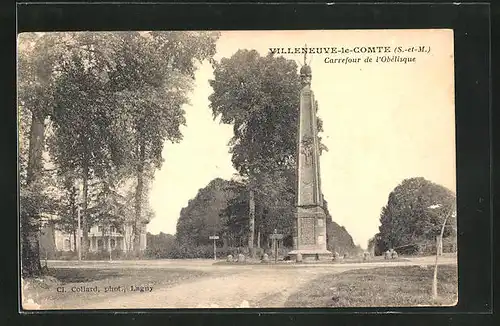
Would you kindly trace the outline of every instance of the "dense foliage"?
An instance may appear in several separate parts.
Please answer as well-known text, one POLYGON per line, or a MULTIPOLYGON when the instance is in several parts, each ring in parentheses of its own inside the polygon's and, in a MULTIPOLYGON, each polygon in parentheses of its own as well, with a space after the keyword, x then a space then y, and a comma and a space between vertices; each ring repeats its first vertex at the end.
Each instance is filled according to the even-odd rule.
POLYGON ((373 247, 376 253, 380 253, 391 248, 401 251, 409 248, 413 251, 418 250, 419 246, 434 242, 436 237, 440 234, 441 229, 446 217, 449 216, 446 222, 443 238, 451 237, 456 235, 455 195, 451 190, 420 177, 406 179, 390 193, 387 205, 383 207, 381 212, 379 232, 370 242, 369 247, 373 247))
MULTIPOLYGON (((240 248, 247 247, 247 238, 246 227, 248 223, 248 212, 249 202, 248 189, 244 183, 233 180, 228 181, 218 178, 213 180, 204 188, 200 189, 198 193, 181 212, 177 225, 176 239, 178 248, 189 256, 204 255, 213 256, 211 247, 214 243, 208 237, 215 234, 220 236, 217 246, 231 252, 232 248, 240 248)), ((293 201, 286 207, 265 207, 266 201, 262 200, 256 203, 257 217, 256 222, 260 243, 260 248, 268 249, 270 244, 269 235, 276 229, 285 235, 284 244, 287 248, 292 246, 292 224, 295 208, 293 201), (290 212, 283 217, 282 212, 290 212)), ((339 253, 352 253, 356 251, 356 247, 351 237, 347 231, 332 220, 325 200, 327 215, 327 228, 328 248, 339 253)))
POLYGON ((155 168, 161 168, 163 147, 166 141, 179 142, 183 138, 179 128, 185 124, 183 105, 188 102, 188 94, 191 90, 197 63, 214 56, 218 33, 206 32, 80 32, 76 33, 44 33, 22 34, 19 39, 19 97, 20 141, 21 210, 23 274, 36 276, 40 271, 38 248, 38 231, 42 217, 48 214, 58 216, 65 231, 74 231, 77 205, 81 208, 84 255, 88 245, 88 231, 95 222, 109 227, 127 221, 134 229, 134 243, 138 242, 138 235, 152 216, 146 199, 155 168), (47 180, 55 181, 53 192, 67 192, 68 201, 59 196, 45 196, 49 187, 47 180), (128 202, 134 203, 132 212, 125 207, 128 202), (48 166, 55 172, 46 177, 48 166), (75 187, 79 200, 74 198, 75 187))
MULTIPOLYGON (((271 55, 262 57, 255 51, 242 50, 218 63, 212 60, 218 33, 206 32, 81 32, 22 34, 19 40, 19 139, 22 265, 24 275, 40 274, 39 233, 42 221, 51 220, 56 228, 75 235, 80 215, 83 233, 83 257, 88 252, 90 227, 99 223, 106 235, 112 228, 127 225, 133 227, 127 250, 138 249, 139 234, 154 215, 148 204, 148 193, 156 169, 161 168, 164 158, 164 143, 182 141, 181 126, 186 124, 183 107, 188 102, 198 62, 209 60, 214 66, 214 79, 209 82, 214 91, 209 100, 214 118, 220 117, 222 122, 233 125, 234 135, 229 144, 233 164, 239 173, 239 179, 231 181, 215 179, 182 209, 177 228, 177 239, 170 256, 197 256, 189 248, 199 248, 206 257, 210 246, 209 235, 221 234, 226 248, 245 246, 266 245, 268 236, 275 229, 286 235, 285 245, 290 245, 295 208, 296 177, 295 166, 297 123, 300 83, 295 62, 271 55)), ((152 256, 165 256, 162 247, 171 245, 171 237, 161 236, 157 239, 149 235, 152 244, 148 249, 152 256)), ((352 240, 348 234, 328 219, 330 239, 340 239, 350 248, 352 240)))
MULTIPOLYGON (((214 64, 214 79, 209 82, 214 92, 209 97, 214 118, 219 116, 223 124, 233 124, 234 135, 229 144, 233 165, 243 179, 242 183, 248 192, 240 191, 240 195, 232 201, 226 211, 227 218, 233 220, 233 225, 241 225, 243 215, 248 216, 247 228, 245 232, 249 249, 253 248, 258 240, 258 232, 266 234, 275 228, 286 234, 290 234, 293 226, 294 205, 296 188, 295 168, 299 106, 299 97, 301 86, 296 62, 280 57, 275 57, 271 54, 263 57, 255 50, 239 50, 231 58, 224 58, 214 64), (249 209, 243 209, 246 201, 249 209)), ((322 131, 322 122, 318 119, 318 132, 322 131)))
POLYGON ((218 178, 213 180, 205 187, 199 190, 197 195, 189 201, 187 206, 182 209, 177 224, 176 236, 179 243, 188 244, 194 246, 208 245, 213 242, 209 239, 209 235, 220 235, 223 228, 222 220, 220 215, 222 211, 227 205, 228 201, 236 195, 229 186, 229 182, 218 178))
POLYGON ((167 258, 170 253, 176 245, 175 236, 161 232, 157 235, 154 235, 148 232, 147 235, 147 243, 146 256, 153 258, 167 258))
POLYGON ((326 220, 327 249, 334 253, 339 253, 340 255, 349 254, 353 255, 359 253, 359 248, 355 245, 351 236, 348 232, 344 226, 341 226, 334 221, 328 209, 328 202, 324 199, 323 199, 325 210, 327 215, 326 220))

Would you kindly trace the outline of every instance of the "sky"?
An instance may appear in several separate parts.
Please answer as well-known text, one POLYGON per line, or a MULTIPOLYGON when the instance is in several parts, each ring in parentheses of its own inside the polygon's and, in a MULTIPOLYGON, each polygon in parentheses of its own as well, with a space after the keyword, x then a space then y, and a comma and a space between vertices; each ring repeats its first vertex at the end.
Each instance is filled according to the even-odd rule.
MULTIPOLYGON (((312 69, 312 89, 319 104, 318 116, 323 120, 324 132, 320 135, 328 149, 320 158, 322 191, 328 203, 333 220, 347 229, 356 244, 366 247, 368 240, 378 231, 380 211, 387 202, 389 193, 406 178, 422 177, 456 191, 453 47, 453 35, 451 30, 322 30, 318 31, 249 31, 223 32, 217 44, 216 60, 233 55, 239 49, 255 49, 265 56, 270 48, 320 47, 345 48, 383 46, 404 48, 426 46, 428 53, 310 54, 306 59, 312 69), (415 57, 415 62, 409 63, 389 62, 365 63, 364 59, 369 56, 374 62, 377 56, 396 57, 415 57), (336 58, 360 58, 360 63, 326 63, 336 58)), ((163 151, 164 163, 161 169, 156 171, 149 202, 156 215, 148 226, 148 231, 154 234, 161 232, 175 234, 177 220, 181 209, 204 187, 215 177, 230 179, 236 172, 232 166, 227 144, 232 136, 232 126, 222 124, 212 117, 208 97, 212 92, 208 80, 213 78, 211 65, 207 61, 199 66, 190 103, 185 106, 187 125, 181 128, 184 138, 179 144, 166 143, 163 151)), ((300 67, 304 59, 302 54, 285 54, 286 59, 295 60, 300 67)))

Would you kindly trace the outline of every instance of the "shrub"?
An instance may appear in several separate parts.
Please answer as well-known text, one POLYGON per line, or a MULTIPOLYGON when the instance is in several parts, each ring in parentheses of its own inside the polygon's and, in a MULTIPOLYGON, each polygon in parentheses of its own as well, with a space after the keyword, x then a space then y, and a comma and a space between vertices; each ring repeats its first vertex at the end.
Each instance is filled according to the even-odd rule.
POLYGON ((175 259, 184 258, 188 259, 195 258, 213 258, 213 246, 192 246, 184 244, 176 244, 170 248, 170 250, 161 251, 157 251, 155 254, 161 258, 166 258, 175 259))
MULTIPOLYGON (((174 245, 167 248, 161 248, 157 247, 153 248, 148 248, 145 253, 148 258, 159 259, 194 259, 198 258, 207 259, 213 258, 214 254, 213 249, 213 245, 208 245, 196 246, 188 244, 183 244, 175 243, 174 245)), ((230 255, 237 258, 239 254, 249 255, 249 250, 245 247, 216 247, 216 254, 218 258, 224 258, 230 255)), ((264 253, 271 254, 270 250, 265 250, 261 248, 255 248, 256 258, 262 257, 264 253)), ((287 252, 281 249, 280 254, 282 254, 287 252)))
MULTIPOLYGON (((125 252, 120 249, 114 249, 111 253, 111 260, 126 259, 137 259, 142 258, 143 254, 141 253, 129 252, 125 252)), ((78 260, 78 253, 73 251, 56 251, 47 259, 64 260, 78 260)), ((108 251, 101 251, 99 252, 88 252, 85 254, 82 253, 82 260, 109 260, 110 256, 108 251)), ((43 261, 45 257, 42 257, 43 261)))
POLYGON ((101 251, 99 252, 88 252, 85 256, 85 260, 109 260, 109 252, 107 251, 101 251))
MULTIPOLYGON (((184 243, 182 244, 177 242, 169 247, 160 247, 158 246, 147 248, 145 252, 146 257, 153 259, 210 259, 214 257, 213 245, 207 245, 197 246, 184 243)), ((237 258, 239 254, 243 254, 248 257, 250 253, 247 247, 217 247, 216 250, 217 258, 226 258, 229 254, 237 258)), ((275 255, 274 254, 271 249, 255 248, 255 254, 256 258, 262 258, 265 253, 270 257, 275 255)), ((289 248, 280 248, 278 251, 278 256, 282 257, 287 255, 289 248)))
POLYGON ((165 250, 161 248, 147 248, 145 252, 145 256, 148 258, 158 259, 162 258, 166 258, 167 254, 166 250, 165 250))
POLYGON ((413 244, 397 248, 399 253, 403 254, 404 255, 415 255, 419 254, 421 250, 421 246, 417 244, 413 244))
MULTIPOLYGON (((435 255, 436 253, 436 242, 431 240, 432 241, 427 241, 427 242, 420 245, 418 253, 422 255, 435 255)), ((454 237, 443 238, 443 253, 453 253, 457 251, 457 245, 456 238, 454 237)))
POLYGON ((78 253, 73 251, 55 251, 51 256, 53 257, 48 257, 48 259, 63 260, 77 260, 78 258, 78 253))

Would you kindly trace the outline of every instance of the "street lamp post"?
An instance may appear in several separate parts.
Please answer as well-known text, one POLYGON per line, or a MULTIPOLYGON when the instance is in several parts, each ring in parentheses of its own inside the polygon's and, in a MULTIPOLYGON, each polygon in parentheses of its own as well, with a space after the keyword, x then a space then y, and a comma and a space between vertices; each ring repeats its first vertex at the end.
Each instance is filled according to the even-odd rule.
MULTIPOLYGON (((445 218, 441 227, 439 239, 439 241, 436 241, 436 256, 434 270, 432 288, 432 293, 433 299, 437 299, 438 295, 437 290, 437 278, 438 260, 440 249, 441 247, 442 249, 442 240, 444 232, 444 229, 448 219, 451 215, 454 209, 455 205, 453 205, 449 210, 445 218)), ((437 205, 433 205, 428 207, 429 209, 433 209, 441 207, 440 203, 437 205)))

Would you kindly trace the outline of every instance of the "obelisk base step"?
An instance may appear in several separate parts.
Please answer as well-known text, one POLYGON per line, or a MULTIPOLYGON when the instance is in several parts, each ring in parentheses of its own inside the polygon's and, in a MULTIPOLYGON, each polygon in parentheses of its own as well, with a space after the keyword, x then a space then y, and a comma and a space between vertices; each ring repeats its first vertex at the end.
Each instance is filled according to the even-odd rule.
POLYGON ((318 261, 332 260, 333 256, 331 252, 327 250, 321 249, 316 250, 312 249, 298 249, 292 251, 288 253, 292 261, 296 261, 297 257, 297 256, 300 252, 303 261, 313 261, 320 260, 318 261))

